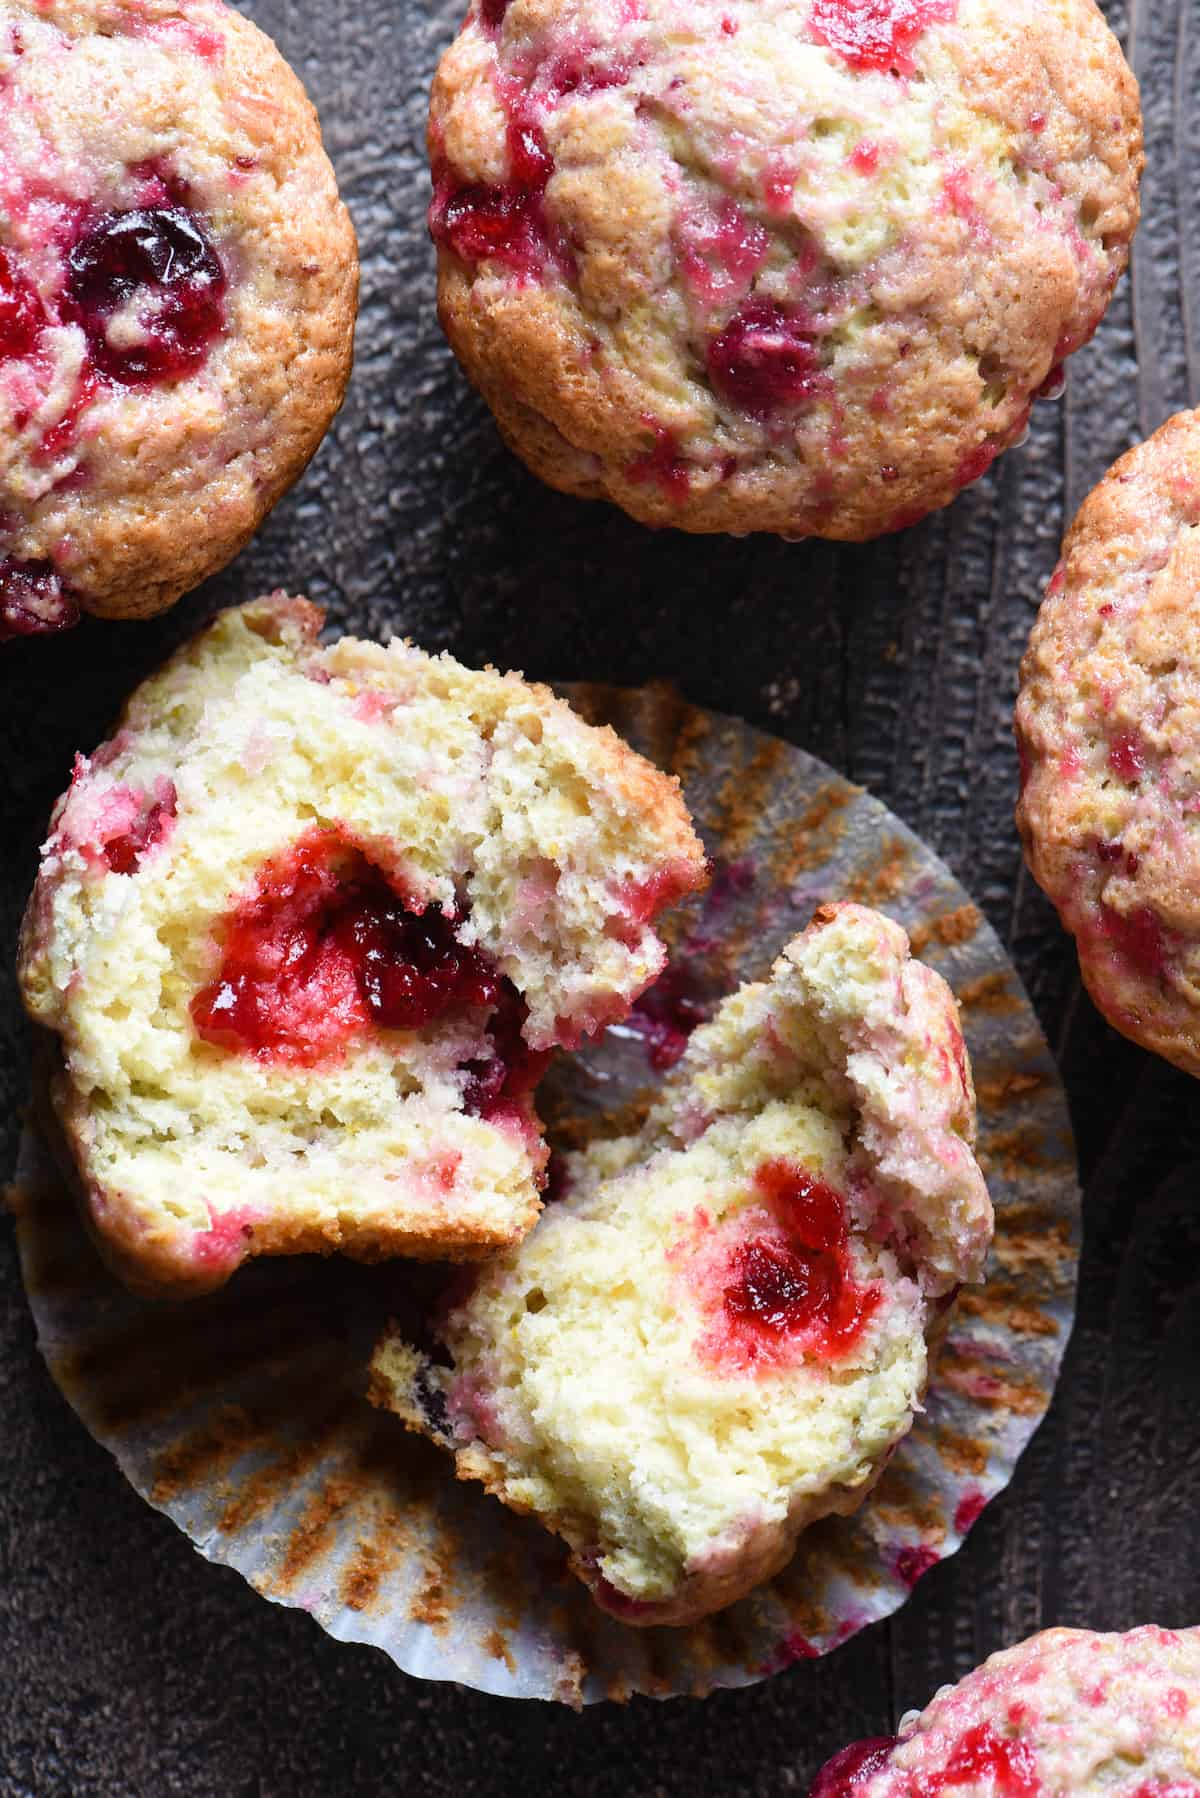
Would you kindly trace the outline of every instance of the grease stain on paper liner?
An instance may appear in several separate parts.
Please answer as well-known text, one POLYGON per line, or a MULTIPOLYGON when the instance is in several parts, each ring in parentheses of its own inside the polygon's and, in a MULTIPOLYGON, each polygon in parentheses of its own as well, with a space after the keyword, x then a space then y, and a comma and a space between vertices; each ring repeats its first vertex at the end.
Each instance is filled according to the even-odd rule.
MULTIPOLYGON (((334 1637, 377 1645, 410 1675, 461 1682, 492 1693, 581 1703, 642 1693, 663 1697, 749 1684, 829 1651, 902 1605, 919 1579, 953 1552, 1010 1473, 1049 1403, 1072 1322, 1079 1222, 1075 1164, 1064 1094, 1030 1006, 999 942, 947 869, 883 807, 808 755, 733 720, 695 710, 664 686, 634 691, 568 688, 575 706, 678 774, 716 871, 713 887, 666 920, 676 978, 693 1011, 766 969, 821 901, 851 895, 895 915, 958 993, 980 1099, 980 1151, 998 1213, 991 1283, 963 1296, 934 1369, 926 1409, 856 1517, 824 1519, 804 1535, 791 1565, 758 1594, 688 1630, 632 1630, 601 1614, 566 1571, 564 1551, 536 1525, 454 1479, 448 1458, 365 1404, 365 1366, 386 1315, 419 1316, 437 1272, 401 1262, 374 1268, 308 1258, 251 1264, 215 1295, 172 1308, 132 1298, 101 1266, 45 1149, 28 1136, 13 1197, 24 1277, 44 1357, 67 1398, 144 1498, 174 1519, 206 1557, 236 1567, 265 1597, 307 1610, 334 1637)), ((622 1028, 552 1068, 542 1110, 557 1140, 573 1145, 637 1123, 654 1089, 653 1030, 622 1028)))

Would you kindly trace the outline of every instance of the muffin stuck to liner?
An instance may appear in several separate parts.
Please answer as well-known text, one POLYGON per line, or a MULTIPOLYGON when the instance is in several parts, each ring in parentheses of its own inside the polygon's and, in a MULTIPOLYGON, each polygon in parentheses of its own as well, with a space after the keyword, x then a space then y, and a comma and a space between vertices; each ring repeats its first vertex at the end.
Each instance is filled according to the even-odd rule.
POLYGON ((322 145, 316 116, 298 80, 262 31, 216 0, 0 0, 0 638, 59 630, 85 612, 136 618, 160 611, 231 558, 309 461, 340 404, 350 367, 358 278, 355 236, 322 145))
POLYGON ((136 1289, 189 1294, 220 1285, 246 1257, 304 1250, 469 1258, 515 1242, 535 1221, 545 1152, 531 1094, 550 1051, 622 1017, 665 960, 651 921, 664 906, 703 883, 705 863, 677 787, 607 730, 587 725, 544 689, 396 643, 319 645, 320 611, 280 595, 225 613, 132 696, 116 736, 77 768, 56 812, 23 928, 19 978, 30 1015, 61 1038, 51 1097, 101 1246, 136 1289))
POLYGON ((996 1655, 902 1726, 899 1737, 864 1740, 834 1757, 817 1777, 809 1798, 953 1798, 986 1793, 1001 1798, 1063 1798, 1067 1794, 1103 1793, 1105 1798, 1190 1798, 1200 1791, 1200 1630, 1173 1631, 1147 1626, 1116 1636, 1066 1628, 1047 1631, 996 1655))
POLYGON ((780 1571, 808 1523, 858 1508, 911 1424, 926 1385, 929 1343, 960 1283, 980 1279, 992 1231, 992 1209, 973 1151, 976 1105, 954 999, 940 977, 911 958, 905 931, 862 905, 828 905, 786 949, 767 983, 741 988, 697 1031, 638 1135, 599 1144, 568 1162, 567 1192, 523 1245, 486 1266, 450 1304, 438 1328, 450 1366, 433 1363, 393 1332, 373 1361, 372 1397, 454 1452, 460 1477, 477 1479, 513 1509, 533 1512, 571 1545, 573 1568, 601 1607, 628 1622, 687 1624, 731 1603, 780 1571))
POLYGON ((1076 940, 1084 983, 1112 1026, 1189 1072, 1200 1076, 1200 554, 1200 413, 1180 415, 1119 461, 1084 504, 1070 532, 1023 661, 1016 724, 1022 760, 1022 793, 1017 815, 1031 869, 1076 940))
POLYGON ((648 525, 861 540, 910 524, 949 501, 1024 433, 1034 399, 1097 327, 1124 266, 1137 218, 1143 140, 1136 84, 1094 0, 792 0, 767 8, 747 0, 475 0, 434 81, 429 130, 441 318, 454 350, 514 449, 550 485, 584 497, 607 497, 648 525))

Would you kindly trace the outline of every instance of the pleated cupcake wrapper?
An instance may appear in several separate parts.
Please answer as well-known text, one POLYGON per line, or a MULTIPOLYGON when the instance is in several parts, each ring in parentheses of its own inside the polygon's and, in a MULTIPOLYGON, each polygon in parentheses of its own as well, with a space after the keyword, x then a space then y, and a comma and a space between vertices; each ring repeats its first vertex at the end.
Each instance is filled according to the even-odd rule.
MULTIPOLYGON (((933 1371, 925 1410, 857 1516, 825 1520, 806 1533, 789 1568, 755 1595, 694 1628, 637 1630, 602 1615, 567 1572, 562 1545, 473 1486, 454 1481, 450 1459, 365 1403, 365 1365, 387 1316, 416 1317, 435 1289, 436 1271, 398 1263, 371 1269, 307 1258, 250 1265, 212 1297, 174 1307, 134 1299, 102 1268, 47 1152, 27 1135, 13 1195, 22 1265, 43 1355, 66 1398, 146 1500, 172 1518, 207 1558, 235 1567, 265 1598, 304 1609, 335 1638, 378 1646, 408 1673, 504 1695, 582 1703, 643 1693, 662 1697, 751 1684, 799 1660, 824 1654, 901 1606, 919 1577, 956 1549, 986 1503, 1007 1484, 1018 1457, 1048 1406, 1072 1323, 1080 1211, 1065 1095, 1027 998, 997 938, 945 866, 885 808, 804 752, 728 718, 691 708, 666 688, 625 692, 581 686, 566 692, 589 719, 609 722, 655 762, 678 773, 715 868, 711 892, 668 919, 673 986, 702 1007, 768 967, 822 901, 852 897, 895 916, 958 993, 979 1094, 980 1148, 998 1219, 988 1285, 962 1293, 933 1371)), ((636 1122, 647 1106, 671 1024, 644 1011, 551 1070, 542 1105, 554 1139, 570 1147, 636 1122)))

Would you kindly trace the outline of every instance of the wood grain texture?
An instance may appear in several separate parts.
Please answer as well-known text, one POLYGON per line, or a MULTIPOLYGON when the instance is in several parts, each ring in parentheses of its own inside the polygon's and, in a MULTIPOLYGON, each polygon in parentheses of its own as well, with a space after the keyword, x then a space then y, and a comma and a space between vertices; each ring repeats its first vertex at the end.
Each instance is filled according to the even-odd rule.
MULTIPOLYGON (((854 1735, 875 1732, 992 1650, 1042 1624, 1200 1623, 1200 1566, 1193 1521, 1200 1491, 1200 1119, 1194 1084, 1115 1038, 1081 996, 1070 949, 1021 867, 1011 816, 1017 773, 1009 726, 1019 657, 1068 515, 1117 454, 1183 404, 1200 402, 1200 106, 1200 0, 1132 0, 1106 8, 1143 81, 1150 161, 1135 265, 1093 347, 1075 359, 1064 404, 1038 408, 1030 441, 947 513, 900 538, 857 550, 649 535, 613 512, 546 493, 507 456, 443 346, 432 314, 423 139, 425 95, 437 54, 457 24, 458 0, 255 0, 252 10, 308 81, 363 242, 364 287, 357 370, 348 405, 311 472, 233 569, 162 620, 119 629, 88 622, 70 641, 8 648, 0 671, 0 808, 6 824, 0 940, 11 945, 47 814, 76 750, 98 741, 126 690, 215 607, 278 584, 309 591, 343 628, 410 632, 424 644, 554 677, 634 683, 667 676, 693 700, 790 737, 870 787, 943 853, 1011 945, 1067 1073, 1088 1187, 1080 1320, 1053 1411, 1011 1485, 955 1560, 929 1574, 904 1612, 820 1665, 804 1665, 750 1693, 574 1716, 409 1682, 373 1653, 336 1646, 301 1615, 270 1610, 231 1573, 203 1564, 171 1526, 144 1508, 52 1390, 35 1353, 7 1225, 0 1230, 0 1793, 267 1798, 279 1795, 564 1792, 591 1798, 802 1793, 821 1758, 854 1735)), ((0 1119, 9 1166, 26 1085, 25 1037, 7 964, 0 1008, 0 1119)))

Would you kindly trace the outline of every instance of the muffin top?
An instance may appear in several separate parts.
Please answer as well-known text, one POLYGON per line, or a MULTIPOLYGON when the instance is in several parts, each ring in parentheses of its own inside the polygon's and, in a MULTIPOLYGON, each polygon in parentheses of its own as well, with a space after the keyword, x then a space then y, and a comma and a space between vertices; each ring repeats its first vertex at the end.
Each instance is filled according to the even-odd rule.
POLYGON ((1016 722, 1024 776, 1018 819, 1032 871, 1077 939, 1083 977, 1096 1003, 1116 1028, 1196 1075, 1200 1073, 1200 616, 1200 414, 1182 414, 1121 460, 1086 501, 1071 529, 1023 663, 1016 722))
POLYGON ((810 1798, 1057 1798, 1063 1794, 1096 1792, 1108 1798, 1190 1798, 1200 1790, 1200 1630, 1173 1631, 1146 1626, 1118 1636, 1068 1629, 1052 1629, 993 1657, 956 1686, 941 1693, 892 1743, 884 1738, 844 1751, 818 1777, 810 1798))
POLYGON ((643 521, 697 529, 862 539, 910 522, 948 501, 1024 430, 1033 398, 1060 362, 1093 333, 1128 255, 1142 156, 1136 83, 1092 0, 526 0, 474 0, 461 33, 444 57, 434 86, 429 134, 442 317, 454 347, 515 448, 551 483, 581 494, 609 496, 643 521))
POLYGON ((159 610, 233 554, 311 455, 341 398, 349 368, 357 279, 355 238, 321 145, 315 114, 298 81, 265 35, 217 0, 0 0, 0 637, 61 628, 82 610, 136 617, 159 610))

